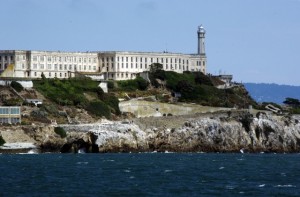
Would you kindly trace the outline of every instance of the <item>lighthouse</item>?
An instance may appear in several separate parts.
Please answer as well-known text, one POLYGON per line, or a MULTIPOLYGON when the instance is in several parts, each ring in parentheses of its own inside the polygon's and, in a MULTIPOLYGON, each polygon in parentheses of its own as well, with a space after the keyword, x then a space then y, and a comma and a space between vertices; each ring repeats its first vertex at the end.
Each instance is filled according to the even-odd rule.
POLYGON ((198 28, 197 35, 198 33, 198 55, 205 55, 205 34, 206 32, 203 26, 201 24, 198 28))

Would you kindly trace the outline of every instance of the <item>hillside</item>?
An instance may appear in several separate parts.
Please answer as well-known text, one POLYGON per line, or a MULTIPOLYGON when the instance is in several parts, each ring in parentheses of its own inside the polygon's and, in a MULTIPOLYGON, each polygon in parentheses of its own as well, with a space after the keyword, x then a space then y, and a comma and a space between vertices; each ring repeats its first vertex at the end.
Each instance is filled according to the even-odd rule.
POLYGON ((178 102, 183 103, 193 103, 205 106, 235 108, 248 108, 249 104, 256 108, 256 104, 242 85, 227 89, 218 89, 213 85, 217 81, 201 73, 196 73, 186 72, 182 74, 169 71, 160 71, 151 74, 151 84, 139 76, 134 80, 118 81, 108 81, 109 93, 105 93, 98 87, 99 83, 90 79, 85 77, 60 80, 43 78, 42 80, 33 81, 34 87, 32 90, 26 90, 21 87, 17 88, 20 95, 24 98, 28 98, 43 99, 43 104, 39 106, 30 105, 13 93, 9 87, 2 87, 1 96, 1 105, 22 105, 22 124, 40 123, 51 123, 53 120, 60 124, 65 123, 73 124, 94 122, 102 118, 113 120, 117 120, 132 114, 126 114, 123 116, 119 108, 119 99, 129 100, 133 98, 143 98, 149 101, 154 101, 177 104, 178 102))
POLYGON ((281 85, 275 84, 255 83, 244 83, 245 88, 249 91, 249 93, 253 99, 254 99, 258 102, 272 102, 280 104, 288 97, 293 98, 300 99, 300 88, 299 86, 281 85))

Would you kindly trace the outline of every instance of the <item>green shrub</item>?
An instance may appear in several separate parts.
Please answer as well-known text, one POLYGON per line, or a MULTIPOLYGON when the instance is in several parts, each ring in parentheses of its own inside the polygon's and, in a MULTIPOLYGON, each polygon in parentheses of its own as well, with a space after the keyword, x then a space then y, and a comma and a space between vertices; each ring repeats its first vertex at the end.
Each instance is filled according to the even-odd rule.
POLYGON ((115 85, 114 87, 114 82, 112 81, 107 81, 107 85, 108 89, 114 89, 115 85))
POLYGON ((138 85, 138 89, 142 91, 146 90, 149 84, 148 82, 141 77, 138 77, 134 80, 136 81, 138 85))
POLYGON ((21 106, 23 102, 20 98, 11 98, 6 100, 5 99, 4 104, 6 106, 21 106))
POLYGON ((12 89, 13 88, 18 92, 20 92, 24 89, 22 85, 19 83, 15 81, 12 81, 10 85, 11 85, 12 89))
POLYGON ((106 104, 101 101, 93 101, 87 104, 89 105, 86 106, 86 110, 93 114, 97 116, 101 116, 100 117, 104 116, 108 119, 112 118, 111 117, 111 112, 109 108, 106 104))
POLYGON ((117 81, 118 86, 120 90, 127 91, 134 91, 138 89, 138 90, 142 90, 142 91, 146 90, 149 84, 148 82, 141 77, 140 78, 139 76, 134 79, 129 80, 117 81))
POLYGON ((1 146, 6 143, 2 136, 0 134, 0 146, 1 146))
POLYGON ((61 127, 55 127, 54 132, 60 136, 61 138, 65 138, 67 135, 65 130, 61 127))
POLYGON ((119 108, 119 102, 118 98, 111 94, 107 94, 104 98, 103 96, 103 102, 112 108, 114 114, 119 115, 121 114, 121 112, 119 108))

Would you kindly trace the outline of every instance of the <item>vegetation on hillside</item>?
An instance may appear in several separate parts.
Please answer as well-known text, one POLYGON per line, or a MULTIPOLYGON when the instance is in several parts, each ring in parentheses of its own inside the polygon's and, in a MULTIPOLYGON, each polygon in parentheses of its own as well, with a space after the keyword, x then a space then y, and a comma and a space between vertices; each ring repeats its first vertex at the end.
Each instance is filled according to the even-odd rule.
POLYGON ((22 85, 19 83, 15 81, 12 81, 10 85, 10 86, 16 90, 18 92, 20 92, 24 89, 22 85))
POLYGON ((185 72, 182 74, 171 71, 166 71, 162 70, 162 64, 157 64, 151 65, 150 76, 151 84, 156 87, 160 86, 159 81, 164 81, 167 88, 173 92, 177 92, 181 94, 179 101, 186 102, 192 102, 204 105, 212 106, 225 107, 248 107, 249 105, 256 106, 256 103, 251 98, 246 90, 242 87, 236 87, 228 89, 218 89, 214 87, 212 81, 209 76, 206 75, 201 72, 185 72))
POLYGON ((79 108, 84 108, 89 112, 97 116, 104 116, 107 118, 111 118, 111 112, 119 116, 120 112, 118 105, 118 99, 114 95, 110 94, 105 94, 102 89, 98 86, 99 82, 94 81, 89 78, 83 77, 85 78, 76 78, 66 79, 60 80, 56 78, 52 79, 48 79, 44 78, 38 81, 34 81, 34 88, 43 94, 47 98, 59 105, 68 106, 75 106, 79 108), (94 99, 89 100, 86 96, 86 94, 94 95, 94 99))
POLYGON ((298 99, 292 98, 286 98, 286 99, 283 103, 287 105, 288 107, 289 105, 289 112, 293 114, 300 114, 300 101, 298 99))

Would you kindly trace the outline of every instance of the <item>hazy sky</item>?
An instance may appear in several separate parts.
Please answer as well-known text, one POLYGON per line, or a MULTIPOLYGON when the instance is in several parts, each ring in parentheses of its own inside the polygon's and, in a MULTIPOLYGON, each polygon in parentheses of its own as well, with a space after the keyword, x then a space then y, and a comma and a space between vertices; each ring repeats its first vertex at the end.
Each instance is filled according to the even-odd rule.
POLYGON ((210 74, 233 74, 236 82, 261 82, 296 85, 300 85, 300 0, 105 0, 0 0, 1 7, 0 12, 0 49, 49 50, 74 51, 107 51, 111 50, 124 51, 131 51, 160 52, 164 51, 184 53, 197 53, 197 26, 203 24, 206 30, 206 51, 208 59, 207 69, 210 74))

